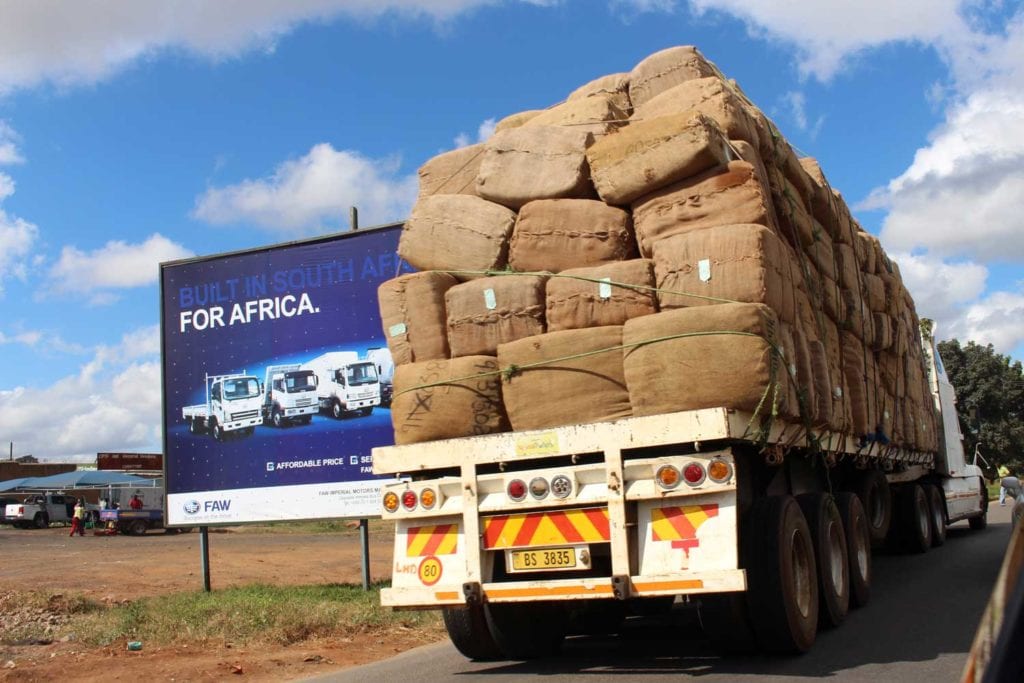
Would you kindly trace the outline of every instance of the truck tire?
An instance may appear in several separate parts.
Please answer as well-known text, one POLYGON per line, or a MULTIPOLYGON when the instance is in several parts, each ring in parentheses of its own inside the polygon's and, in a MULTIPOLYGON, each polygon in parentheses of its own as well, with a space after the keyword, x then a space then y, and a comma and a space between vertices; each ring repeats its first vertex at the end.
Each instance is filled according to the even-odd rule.
POLYGON ((443 620, 451 642, 460 653, 469 659, 479 661, 489 661, 501 658, 502 652, 495 642, 487 625, 483 606, 479 604, 471 604, 465 606, 447 607, 442 608, 443 620))
POLYGON ((148 528, 148 523, 144 520, 138 519, 132 521, 128 526, 127 532, 131 535, 141 536, 145 534, 148 528))
POLYGON ((495 642, 506 657, 510 659, 520 660, 541 658, 557 654, 566 635, 568 614, 565 606, 557 603, 538 603, 485 603, 484 612, 489 630, 495 642))
POLYGON ((215 440, 219 442, 223 442, 227 440, 227 435, 217 420, 214 418, 211 425, 211 431, 213 436, 215 440))
POLYGON ((202 434, 204 430, 203 430, 200 418, 199 418, 189 420, 189 430, 191 434, 196 435, 202 434))
POLYGON ((33 519, 33 525, 38 529, 44 529, 49 527, 49 519, 47 513, 40 512, 36 513, 33 519))
POLYGON ((903 486, 897 495, 897 523, 899 535, 899 548, 905 552, 920 554, 926 552, 931 545, 931 522, 929 509, 928 498, 923 488, 918 484, 912 483, 903 486))
POLYGON ((924 485, 929 505, 929 514, 931 522, 931 547, 937 547, 941 546, 945 543, 946 537, 946 515, 944 495, 941 488, 937 485, 924 485))
POLYGON ((870 533, 863 507, 857 495, 850 492, 841 492, 835 497, 846 536, 849 565, 850 589, 850 606, 854 608, 861 607, 868 603, 870 595, 872 553, 870 533))
POLYGON ((876 546, 884 543, 889 532, 893 514, 893 505, 892 496, 889 484, 883 473, 878 470, 871 469, 863 472, 858 479, 855 490, 861 501, 867 520, 872 542, 876 546))
POLYGON ((283 428, 288 425, 285 419, 280 410, 275 406, 272 411, 271 421, 274 426, 278 428, 283 428))
POLYGON ((849 561, 846 537, 837 505, 830 494, 814 492, 801 495, 797 498, 811 533, 818 572, 819 614, 819 625, 827 627, 838 627, 844 620, 849 608, 850 589, 849 572, 849 561))
POLYGON ((811 532, 798 504, 791 495, 763 497, 757 500, 748 512, 748 523, 745 528, 749 537, 750 553, 748 568, 748 601, 751 620, 759 646, 766 651, 776 653, 802 653, 810 649, 816 638, 818 615, 817 573, 811 532))
POLYGON ((980 484, 981 506, 982 509, 981 514, 968 519, 969 527, 973 530, 984 530, 987 526, 987 517, 989 502, 987 489, 983 481, 980 484))
POLYGON ((332 415, 335 419, 341 419, 345 415, 345 411, 340 402, 341 401, 335 400, 332 405, 331 409, 332 415))

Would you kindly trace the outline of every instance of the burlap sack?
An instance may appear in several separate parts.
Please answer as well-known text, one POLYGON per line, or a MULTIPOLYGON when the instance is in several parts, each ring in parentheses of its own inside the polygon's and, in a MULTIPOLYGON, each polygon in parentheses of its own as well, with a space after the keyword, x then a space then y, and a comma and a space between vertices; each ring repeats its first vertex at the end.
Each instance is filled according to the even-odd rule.
POLYGON ((730 139, 728 143, 731 152, 729 161, 740 160, 745 161, 755 167, 756 176, 767 186, 769 176, 766 167, 760 154, 756 148, 748 142, 744 140, 734 139, 730 139))
POLYGON ((629 76, 629 92, 634 108, 638 107, 659 94, 679 84, 689 80, 715 76, 718 72, 717 68, 705 59, 701 53, 693 46, 678 46, 659 51, 645 58, 634 67, 629 76))
POLYGON ((876 275, 868 273, 862 275, 865 297, 869 309, 873 312, 884 312, 886 309, 886 300, 884 283, 880 277, 876 275))
POLYGON ((671 236, 722 225, 753 223, 774 228, 773 213, 768 193, 751 164, 743 161, 732 161, 725 167, 718 167, 671 185, 638 199, 632 204, 634 225, 642 257, 652 256, 654 243, 671 236))
POLYGON ((483 157, 484 145, 480 143, 464 147, 440 154, 427 161, 418 171, 419 181, 419 198, 437 194, 461 194, 476 195, 475 183, 477 174, 483 157))
MULTIPOLYGON (((515 213, 507 208, 475 196, 465 195, 431 195, 418 200, 403 228, 398 249, 400 257, 420 270, 453 270, 468 271, 504 268, 507 261, 508 243, 515 221, 515 213)), ((462 273, 454 275, 461 280, 477 276, 462 273)))
POLYGON ((463 283, 449 289, 445 295, 449 347, 453 357, 476 355, 494 355, 499 344, 544 332, 545 277, 528 275, 515 276, 508 275, 479 279, 463 283))
POLYGON ((436 360, 397 366, 395 370, 391 411, 396 444, 400 445, 444 439, 509 431, 509 424, 503 408, 497 358, 490 356, 470 356, 448 360, 436 360))
POLYGON ((873 313, 873 329, 872 348, 876 351, 883 351, 891 348, 893 341, 893 328, 892 319, 884 313, 873 313))
POLYGON ((792 274, 785 244, 772 232, 760 225, 740 224, 720 226, 676 235, 654 243, 654 262, 660 309, 714 305, 727 301, 765 304, 772 308, 782 320, 793 323, 796 318, 792 274))
POLYGON ((593 96, 567 101, 546 110, 525 122, 524 126, 550 125, 555 126, 571 126, 575 129, 589 132, 595 136, 603 136, 625 124, 628 119, 628 112, 620 108, 612 96, 593 96))
POLYGON ((845 320, 847 316, 842 290, 836 282, 827 276, 820 276, 818 280, 818 285, 823 308, 826 315, 835 322, 841 322, 845 320))
POLYGON ((777 344, 778 319, 769 307, 758 304, 722 304, 714 306, 679 309, 632 319, 625 324, 623 332, 625 376, 634 415, 640 416, 715 407, 726 407, 768 416, 774 400, 784 400, 781 359, 771 344, 777 344))
POLYGON ((632 414, 622 366, 622 326, 606 326, 586 329, 558 331, 503 344, 498 347, 498 364, 505 369, 515 366, 519 370, 502 378, 502 390, 505 407, 514 430, 542 429, 580 423, 600 422, 628 417, 632 414))
POLYGON ((821 275, 835 281, 838 277, 836 262, 837 258, 834 252, 833 244, 830 237, 826 233, 815 230, 815 238, 812 244, 805 247, 805 252, 810 258, 821 275))
POLYGON ((840 331, 837 325, 826 316, 821 316, 819 324, 819 328, 823 333, 821 341, 825 353, 828 366, 828 376, 831 383, 832 409, 832 415, 831 428, 835 431, 847 431, 851 429, 853 417, 852 401, 848 384, 844 370, 844 361, 840 331))
POLYGON ((520 209, 510 244, 509 263, 517 272, 542 271, 557 272, 570 268, 592 266, 636 257, 637 249, 629 212, 596 200, 578 199, 548 199, 529 202, 520 209))
POLYGON ((393 361, 397 365, 449 357, 444 296, 446 291, 459 282, 453 276, 441 273, 425 272, 404 275, 384 282, 378 287, 378 300, 383 329, 393 361))
POLYGON ((565 270, 561 273, 562 277, 553 277, 548 280, 546 294, 546 319, 549 332, 561 330, 616 325, 621 325, 632 318, 657 312, 657 302, 653 289, 654 283, 653 262, 643 259, 634 259, 595 267, 565 270), (620 285, 637 285, 640 290, 615 285, 620 285))
POLYGON ((814 402, 812 411, 813 417, 813 426, 818 427, 824 426, 839 431, 842 425, 841 419, 837 422, 833 413, 834 410, 842 411, 842 401, 835 394, 837 388, 842 392, 842 383, 833 381, 826 352, 822 342, 816 339, 809 339, 807 343, 809 359, 812 376, 809 394, 814 402), (834 407, 834 402, 838 402, 838 408, 834 407))
POLYGON ((844 328, 858 337, 864 343, 869 344, 874 341, 873 316, 867 304, 866 299, 846 289, 842 290, 845 317, 842 322, 844 328))
POLYGON ((771 184, 773 204, 775 208, 779 225, 779 231, 794 249, 805 249, 815 244, 815 221, 808 210, 798 191, 787 178, 776 169, 769 168, 769 176, 773 180, 771 184))
POLYGON ((853 245, 855 240, 855 235, 857 231, 853 217, 841 193, 833 189, 832 192, 832 215, 836 223, 836 231, 834 234, 835 241, 840 243, 853 245))
POLYGON ((858 338, 845 331, 842 336, 842 348, 843 368, 852 409, 853 425, 853 433, 857 436, 874 435, 879 425, 878 400, 878 374, 873 353, 865 347, 858 338))
POLYGON ((726 143, 715 121, 699 113, 683 113, 639 121, 619 129, 616 133, 599 139, 586 151, 593 181, 600 198, 608 204, 626 205, 642 195, 646 195, 667 185, 724 164, 730 159, 726 143))
POLYGON ((838 280, 843 288, 851 291, 858 292, 861 290, 859 277, 859 266, 852 246, 847 244, 840 244, 838 243, 834 245, 834 253, 836 257, 839 274, 838 280))
POLYGON ((860 268, 863 273, 874 274, 876 269, 875 249, 874 238, 869 234, 858 227, 854 234, 854 246, 860 268))
POLYGON ((546 110, 528 110, 526 111, 518 112, 505 117, 498 121, 495 127, 494 132, 496 133, 521 127, 531 120, 546 110))
POLYGON ((590 181, 585 152, 592 140, 591 133, 570 127, 531 125, 497 132, 485 144, 484 156, 478 172, 476 190, 480 196, 516 210, 531 200, 549 198, 596 198, 596 193, 590 181))
POLYGON ((706 115, 716 121, 721 129, 729 138, 744 140, 759 148, 758 126, 752 111, 738 95, 736 89, 716 76, 683 82, 642 104, 634 100, 633 120, 644 120, 693 110, 706 115))
MULTIPOLYGON (((795 349, 795 355, 797 406, 804 421, 814 427, 820 427, 827 423, 828 415, 820 416, 818 391, 811 356, 810 343, 800 324, 791 325, 795 349)), ((823 368, 827 374, 827 364, 823 368)))
POLYGON ((633 107, 629 95, 629 73, 616 73, 600 77, 576 89, 567 98, 567 102, 589 97, 608 97, 616 107, 628 115, 632 112, 633 107))
POLYGON ((781 351, 782 371, 782 383, 785 388, 785 401, 779 405, 779 415, 791 421, 799 421, 804 416, 798 392, 799 372, 795 337, 793 327, 785 322, 780 321, 778 328, 778 345, 781 351))

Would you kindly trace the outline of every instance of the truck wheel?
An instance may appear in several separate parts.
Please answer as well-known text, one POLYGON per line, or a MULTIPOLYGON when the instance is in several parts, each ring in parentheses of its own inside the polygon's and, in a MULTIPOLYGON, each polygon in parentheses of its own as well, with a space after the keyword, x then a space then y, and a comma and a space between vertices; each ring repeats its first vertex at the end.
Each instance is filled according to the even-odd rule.
POLYGON ((447 632, 452 643, 461 654, 471 660, 486 661, 498 659, 502 656, 502 652, 495 642, 487 625, 483 606, 478 603, 464 606, 442 608, 442 615, 447 632))
POLYGON ((506 657, 519 660, 540 658, 557 654, 566 634, 568 613, 563 605, 548 603, 486 603, 484 608, 487 624, 495 642, 506 657))
POLYGON ((902 487, 898 494, 898 524, 900 540, 900 548, 906 552, 917 553, 925 553, 931 545, 931 524, 929 507, 927 495, 922 487, 915 482, 902 487))
POLYGON ((879 470, 867 470, 862 473, 857 482, 855 491, 860 498, 866 517, 873 545, 883 544, 890 530, 893 512, 892 497, 888 481, 879 470))
POLYGON ((44 529, 49 527, 49 519, 47 513, 36 513, 33 520, 34 526, 39 529, 44 529))
POLYGON ((211 431, 213 436, 216 441, 221 442, 226 442, 227 436, 220 424, 215 420, 214 420, 211 427, 211 431))
POLYGON ((969 527, 973 530, 984 530, 987 526, 987 517, 989 502, 987 489, 983 481, 980 484, 981 506, 982 510, 981 514, 968 519, 969 527))
POLYGON ((278 428, 282 428, 286 426, 285 420, 280 410, 275 407, 272 412, 271 420, 273 425, 278 428))
POLYGON ((843 623, 849 608, 849 563, 846 537, 838 508, 832 496, 822 493, 807 493, 797 497, 810 529, 818 572, 819 612, 819 624, 823 626, 836 627, 843 623))
POLYGON ((128 527, 128 533, 131 535, 144 535, 148 528, 147 521, 139 519, 140 520, 133 520, 128 527))
POLYGON ((340 401, 335 400, 332 405, 332 415, 335 419, 339 419, 343 417, 345 413, 340 401))
POLYGON ((946 517, 944 496, 941 488, 936 485, 926 485, 924 487, 928 499, 931 524, 931 545, 934 547, 942 546, 945 542, 946 538, 946 517))
POLYGON ((870 534, 865 514, 859 498, 851 492, 841 492, 835 497, 846 536, 849 565, 850 591, 850 605, 855 608, 866 605, 870 597, 872 551, 870 534))
POLYGON ((190 419, 189 422, 189 429, 190 433, 194 435, 200 435, 203 431, 200 420, 198 419, 190 419))
POLYGON ((780 653, 802 653, 810 649, 816 638, 818 611, 817 573, 810 530, 797 502, 791 495, 763 497, 757 500, 748 512, 748 523, 745 528, 750 544, 748 601, 751 619, 759 646, 766 651, 780 653))

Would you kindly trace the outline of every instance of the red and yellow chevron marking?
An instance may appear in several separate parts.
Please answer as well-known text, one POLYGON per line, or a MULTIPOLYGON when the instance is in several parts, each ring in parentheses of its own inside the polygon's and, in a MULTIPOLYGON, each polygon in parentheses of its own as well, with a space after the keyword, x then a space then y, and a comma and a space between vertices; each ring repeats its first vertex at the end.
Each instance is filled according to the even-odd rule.
POLYGON ((409 528, 406 533, 407 546, 406 557, 422 557, 426 556, 454 554, 457 549, 457 524, 452 524, 417 527, 409 528))
POLYGON ((672 541, 672 548, 680 548, 688 553, 690 549, 700 544, 697 538, 697 530, 709 519, 718 515, 719 504, 709 504, 659 508, 651 509, 651 532, 653 541, 672 541))
POLYGON ((609 541, 610 537, 608 512, 606 508, 591 508, 591 509, 527 513, 495 516, 484 519, 484 549, 559 545, 609 541))

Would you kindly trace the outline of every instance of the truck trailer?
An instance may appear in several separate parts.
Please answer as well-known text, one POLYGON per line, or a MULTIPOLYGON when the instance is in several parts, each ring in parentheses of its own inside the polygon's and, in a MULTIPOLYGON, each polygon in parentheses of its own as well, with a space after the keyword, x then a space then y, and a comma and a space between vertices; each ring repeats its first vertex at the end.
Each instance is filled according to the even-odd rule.
POLYGON ((383 489, 383 516, 396 524, 392 586, 382 591, 382 604, 396 608, 441 608, 451 641, 468 658, 525 658, 552 654, 565 635, 570 612, 583 609, 590 617, 627 614, 628 607, 679 598, 699 604, 702 623, 712 637, 735 646, 750 642, 772 652, 803 652, 812 646, 819 623, 841 624, 849 607, 865 604, 870 594, 872 546, 885 542, 917 554, 944 543, 947 525, 966 518, 973 530, 987 525, 987 495, 981 469, 965 460, 955 407, 955 397, 931 335, 926 336, 932 397, 941 417, 941 448, 933 453, 907 451, 828 432, 807 433, 791 425, 776 424, 768 434, 755 439, 753 415, 721 407, 532 431, 485 435, 373 449, 374 472, 407 479, 383 489))
POLYGON ((261 387, 258 377, 243 373, 205 376, 206 403, 182 407, 182 414, 192 434, 212 434, 217 441, 224 441, 234 436, 241 437, 250 436, 258 425, 263 424, 261 387))

